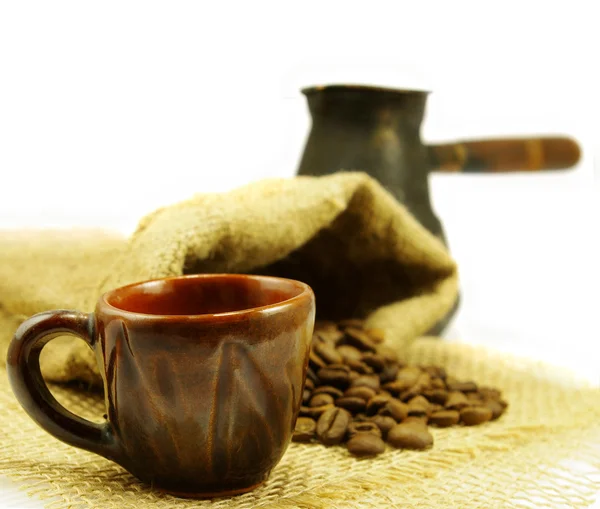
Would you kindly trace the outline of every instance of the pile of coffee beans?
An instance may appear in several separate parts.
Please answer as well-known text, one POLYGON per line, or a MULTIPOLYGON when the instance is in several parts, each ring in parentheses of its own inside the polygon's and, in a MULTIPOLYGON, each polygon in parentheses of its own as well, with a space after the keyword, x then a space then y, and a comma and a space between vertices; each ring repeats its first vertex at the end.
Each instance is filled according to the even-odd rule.
POLYGON ((378 329, 366 329, 362 321, 353 319, 338 322, 318 322, 315 327, 303 400, 293 437, 295 442, 308 442, 319 441, 328 447, 345 443, 348 451, 357 456, 375 456, 385 451, 385 442, 396 448, 418 450, 427 449, 433 445, 433 437, 427 426, 447 427, 461 424, 471 426, 499 418, 508 406, 497 389, 479 386, 471 381, 459 381, 448 375, 443 367, 406 365, 400 361, 394 350, 384 344, 384 333, 378 329))

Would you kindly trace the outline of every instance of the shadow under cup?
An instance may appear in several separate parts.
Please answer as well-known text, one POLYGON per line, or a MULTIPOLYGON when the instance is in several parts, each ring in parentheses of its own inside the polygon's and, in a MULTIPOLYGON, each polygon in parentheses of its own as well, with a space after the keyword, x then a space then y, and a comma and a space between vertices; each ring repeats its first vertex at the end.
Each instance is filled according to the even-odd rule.
POLYGON ((104 456, 120 464, 136 476, 156 488, 183 496, 211 497, 247 492, 262 483, 282 457, 290 441, 301 402, 315 315, 315 302, 312 290, 303 283, 279 278, 239 275, 194 275, 137 283, 107 293, 100 298, 93 314, 62 310, 42 313, 27 320, 18 330, 9 350, 9 375, 13 389, 24 408, 42 427, 61 440, 104 456), (39 353, 44 344, 60 331, 81 336, 95 350, 106 393, 108 420, 103 424, 95 424, 75 416, 59 405, 49 393, 39 374, 39 353))

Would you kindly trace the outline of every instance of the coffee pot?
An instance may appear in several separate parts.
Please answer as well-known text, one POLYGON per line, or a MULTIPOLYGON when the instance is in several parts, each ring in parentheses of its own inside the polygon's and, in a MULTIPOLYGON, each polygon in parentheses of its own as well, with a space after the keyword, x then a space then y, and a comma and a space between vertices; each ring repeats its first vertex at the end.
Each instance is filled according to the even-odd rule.
POLYGON ((312 125, 297 173, 301 175, 324 175, 339 171, 364 171, 376 179, 402 203, 431 232, 445 242, 443 228, 431 205, 428 176, 431 171, 474 173, 551 170, 571 167, 578 162, 580 155, 579 145, 573 140, 566 137, 512 138, 457 142, 426 146, 419 135, 429 92, 418 90, 407 90, 358 85, 330 85, 306 88, 302 90, 307 99, 312 121, 312 125))

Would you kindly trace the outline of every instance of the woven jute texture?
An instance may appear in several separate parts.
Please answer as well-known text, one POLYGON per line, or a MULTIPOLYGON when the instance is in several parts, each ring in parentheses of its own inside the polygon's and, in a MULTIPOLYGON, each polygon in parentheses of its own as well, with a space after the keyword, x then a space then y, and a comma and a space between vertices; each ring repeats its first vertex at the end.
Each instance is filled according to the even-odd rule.
MULTIPOLYGON (((424 337, 414 342, 406 352, 406 360, 415 363, 440 364, 461 379, 470 379, 501 388, 510 404, 507 413, 497 421, 470 428, 462 427, 434 430, 435 446, 427 452, 412 452, 389 449, 377 459, 354 460, 342 447, 329 448, 314 444, 292 444, 264 486, 242 496, 204 501, 182 500, 154 491, 117 466, 102 458, 58 442, 36 426, 19 407, 7 384, 5 370, 0 368, 0 471, 15 479, 30 493, 46 499, 49 508, 176 509, 198 507, 245 509, 260 508, 340 508, 490 508, 587 507, 600 490, 600 390, 584 386, 563 373, 543 365, 511 358, 480 349, 424 337)), ((99 418, 104 411, 103 398, 55 386, 53 392, 67 407, 84 416, 99 418)))
MULTIPOLYGON (((407 342, 429 330, 451 309, 457 298, 457 273, 455 264, 440 241, 426 230, 376 181, 361 173, 343 173, 332 176, 266 180, 227 193, 198 195, 187 201, 160 209, 143 218, 133 236, 127 240, 93 232, 75 233, 25 233, 0 235, 0 356, 4 361, 7 345, 18 324, 29 315, 56 307, 92 311, 99 296, 106 291, 132 282, 187 273, 250 272, 294 278, 310 284, 315 291, 319 318, 368 317, 371 326, 382 327, 399 342, 407 342)), ((41 361, 43 376, 52 381, 81 380, 98 384, 100 380, 92 352, 79 340, 66 337, 52 341, 44 350, 41 361)))

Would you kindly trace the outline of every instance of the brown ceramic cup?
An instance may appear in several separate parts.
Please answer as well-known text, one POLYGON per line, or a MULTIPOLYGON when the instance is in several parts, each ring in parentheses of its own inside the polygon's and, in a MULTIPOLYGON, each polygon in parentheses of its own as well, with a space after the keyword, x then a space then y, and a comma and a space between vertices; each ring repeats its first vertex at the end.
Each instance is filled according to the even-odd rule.
POLYGON ((115 461, 140 479, 157 488, 180 496, 207 497, 245 493, 263 483, 284 453, 290 441, 300 407, 315 315, 314 294, 307 284, 291 280, 261 276, 233 275, 192 275, 137 283, 108 292, 99 299, 94 313, 64 310, 47 311, 29 318, 18 328, 8 351, 7 368, 13 391, 32 419, 58 439, 115 461), (40 373, 39 358, 42 347, 54 337, 66 334, 78 335, 94 350, 104 382, 107 420, 100 425, 78 417, 60 405, 50 393, 40 373))

